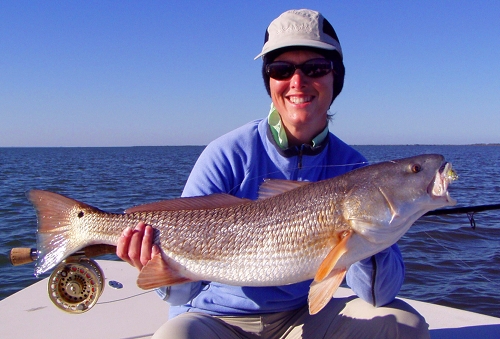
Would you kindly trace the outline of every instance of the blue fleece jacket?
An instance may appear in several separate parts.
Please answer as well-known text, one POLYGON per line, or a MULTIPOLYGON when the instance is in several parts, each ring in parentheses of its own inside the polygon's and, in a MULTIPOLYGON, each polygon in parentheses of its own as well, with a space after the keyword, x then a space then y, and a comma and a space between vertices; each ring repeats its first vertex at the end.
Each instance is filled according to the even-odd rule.
MULTIPOLYGON (((275 142, 266 119, 251 122, 217 139, 209 144, 199 157, 189 177, 183 192, 183 196, 198 196, 224 192, 243 198, 257 199, 260 184, 266 179, 283 179, 305 181, 317 181, 337 176, 367 164, 366 159, 355 150, 330 133, 321 144, 314 147, 306 145, 283 150, 275 142)), ((158 294, 171 304, 170 317, 188 311, 196 311, 219 315, 238 315, 286 311, 298 308, 306 304, 311 280, 285 286, 267 287, 240 287, 211 282, 197 282, 172 286, 168 294, 166 288, 157 289, 158 294)), ((347 274, 347 283, 359 297, 378 307, 392 301, 400 290, 404 276, 404 265, 397 244, 371 257, 352 265, 347 274)))

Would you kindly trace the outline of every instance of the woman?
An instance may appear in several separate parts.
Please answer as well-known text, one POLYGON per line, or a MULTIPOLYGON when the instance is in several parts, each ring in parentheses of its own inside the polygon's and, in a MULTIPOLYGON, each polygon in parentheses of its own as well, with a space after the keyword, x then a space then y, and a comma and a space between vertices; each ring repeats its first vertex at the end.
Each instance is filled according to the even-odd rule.
MULTIPOLYGON (((195 164, 184 189, 183 196, 197 196, 223 192, 243 198, 257 199, 259 186, 265 178, 314 181, 330 178, 367 164, 365 158, 328 131, 328 109, 342 89, 344 78, 344 68, 340 43, 334 29, 320 13, 309 10, 286 11, 271 23, 267 30, 262 51, 256 58, 262 57, 264 84, 273 102, 268 118, 249 123, 219 138, 208 145, 195 164)), ((415 338, 428 337, 427 325, 421 316, 407 304, 395 299, 404 279, 404 265, 397 244, 371 257, 352 265, 347 274, 347 283, 360 298, 333 298, 322 311, 312 317, 308 312, 307 295, 311 281, 277 287, 240 287, 211 282, 198 282, 162 288, 157 291, 170 305, 170 320, 157 331, 154 338, 255 338, 303 338, 334 337, 387 338, 396 337, 415 338)), ((152 243, 152 228, 140 223, 135 230, 125 230, 117 249, 118 256, 140 269, 160 250, 152 243)))

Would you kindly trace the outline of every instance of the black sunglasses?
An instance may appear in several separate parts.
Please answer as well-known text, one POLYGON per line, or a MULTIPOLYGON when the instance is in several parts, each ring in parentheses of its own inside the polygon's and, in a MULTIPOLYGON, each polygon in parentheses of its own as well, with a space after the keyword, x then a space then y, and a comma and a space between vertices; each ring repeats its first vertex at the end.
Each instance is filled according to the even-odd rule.
POLYGON ((333 61, 322 58, 315 58, 298 65, 289 62, 283 61, 276 61, 266 65, 265 69, 267 74, 272 78, 278 80, 284 80, 290 78, 295 72, 295 70, 299 69, 307 76, 313 78, 318 78, 324 76, 332 71, 334 67, 333 61))

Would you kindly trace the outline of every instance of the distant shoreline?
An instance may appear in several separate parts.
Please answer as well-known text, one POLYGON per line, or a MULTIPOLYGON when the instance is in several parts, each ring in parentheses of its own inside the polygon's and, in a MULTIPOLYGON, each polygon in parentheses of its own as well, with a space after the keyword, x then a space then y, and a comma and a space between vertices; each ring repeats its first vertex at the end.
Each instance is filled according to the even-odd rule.
MULTIPOLYGON (((0 149, 18 149, 53 148, 117 148, 136 148, 159 147, 205 147, 208 145, 144 145, 142 146, 0 146, 0 149)), ((476 143, 472 144, 351 144, 351 146, 371 146, 390 147, 413 146, 491 146, 496 147, 500 146, 500 143, 476 143)))

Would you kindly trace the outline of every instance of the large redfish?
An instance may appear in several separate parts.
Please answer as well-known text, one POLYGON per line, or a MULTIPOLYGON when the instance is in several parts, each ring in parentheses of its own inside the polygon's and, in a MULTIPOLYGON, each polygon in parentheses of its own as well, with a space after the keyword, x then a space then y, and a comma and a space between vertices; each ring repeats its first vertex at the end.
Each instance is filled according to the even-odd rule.
POLYGON ((134 207, 121 214, 107 213, 85 204, 51 192, 34 190, 29 193, 29 198, 36 207, 38 218, 38 258, 35 271, 36 276, 53 267, 71 254, 89 245, 98 244, 115 245, 125 227, 134 227, 141 220, 155 228, 155 242, 161 247, 162 253, 154 257, 141 271, 138 278, 138 286, 145 289, 199 280, 212 281, 241 286, 276 286, 314 279, 309 294, 309 312, 315 314, 330 300, 351 264, 374 254, 394 244, 420 216, 431 210, 456 204, 447 191, 449 182, 456 179, 456 174, 441 155, 421 155, 414 157, 379 163, 358 169, 334 178, 313 183, 278 180, 265 181, 261 186, 259 199, 255 201, 246 200, 223 194, 216 194, 204 197, 182 198, 134 207))

